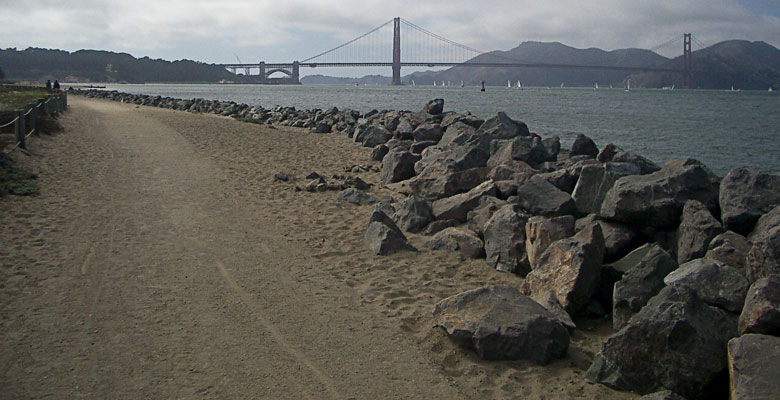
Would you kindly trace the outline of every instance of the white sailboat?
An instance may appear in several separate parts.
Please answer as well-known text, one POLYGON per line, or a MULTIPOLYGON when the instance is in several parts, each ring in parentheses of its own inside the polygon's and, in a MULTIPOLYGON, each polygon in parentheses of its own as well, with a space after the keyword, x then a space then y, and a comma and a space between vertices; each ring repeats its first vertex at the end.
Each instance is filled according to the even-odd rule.
POLYGON ((628 79, 627 82, 626 86, 625 91, 630 91, 630 79, 628 79))
POLYGON ((597 82, 596 81, 594 88, 594 90, 599 89, 599 86, 597 82))
POLYGON ((773 92, 773 88, 771 87, 769 87, 768 90, 768 92, 773 92))
POLYGON ((460 87, 463 88, 464 86, 464 81, 461 81, 460 87))
POLYGON ((433 81, 433 86, 436 87, 437 86, 436 81, 433 81))
POLYGON ((445 87, 445 83, 446 82, 442 81, 441 86, 444 87, 445 87))
POLYGON ((509 79, 507 82, 507 87, 510 88, 512 87, 511 82, 509 79))
POLYGON ((564 87, 564 83, 562 82, 560 86, 562 89, 564 87))
POLYGON ((417 86, 415 85, 415 81, 413 80, 411 81, 412 87, 413 87, 417 86))

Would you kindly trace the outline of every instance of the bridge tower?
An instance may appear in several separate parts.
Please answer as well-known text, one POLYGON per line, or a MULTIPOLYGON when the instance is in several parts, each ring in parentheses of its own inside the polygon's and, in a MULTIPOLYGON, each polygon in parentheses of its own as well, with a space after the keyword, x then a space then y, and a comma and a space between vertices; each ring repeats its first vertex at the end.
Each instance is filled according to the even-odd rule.
POLYGON ((392 75, 392 85, 401 85, 401 77, 400 72, 401 68, 400 33, 400 17, 396 17, 394 20, 393 47, 392 75))
POLYGON ((683 84, 683 88, 690 89, 691 87, 691 33, 684 33, 684 49, 683 53, 684 69, 683 84))

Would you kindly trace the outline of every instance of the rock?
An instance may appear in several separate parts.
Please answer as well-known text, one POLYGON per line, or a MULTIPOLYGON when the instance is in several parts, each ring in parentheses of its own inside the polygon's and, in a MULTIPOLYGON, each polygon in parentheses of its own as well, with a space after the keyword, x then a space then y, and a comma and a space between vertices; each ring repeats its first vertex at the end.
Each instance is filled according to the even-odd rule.
POLYGON ((700 298, 710 305, 722 308, 733 313, 741 312, 750 283, 736 269, 713 260, 703 259, 696 259, 680 265, 678 269, 666 276, 663 281, 667 285, 685 286, 695 291, 700 298))
POLYGON ((414 128, 408 119, 401 119, 395 131, 395 135, 394 136, 402 140, 413 140, 413 134, 414 128))
POLYGON ((487 173, 487 168, 476 168, 463 171, 457 171, 446 162, 437 162, 427 167, 418 175, 412 178, 408 182, 412 193, 431 201, 451 196, 465 192, 477 186, 484 181, 487 173))
POLYGON ((738 168, 730 171, 722 180, 720 184, 719 202, 722 213, 721 217, 725 228, 743 235, 749 234, 760 217, 776 206, 780 205, 780 173, 759 172, 753 173, 744 169, 738 168))
POLYGON ((609 143, 602 148, 599 152, 596 157, 597 161, 604 163, 612 161, 612 160, 616 154, 623 151, 622 149, 611 143, 609 143))
POLYGON ((449 220, 431 221, 421 233, 426 236, 430 236, 450 227, 454 227, 460 225, 460 222, 456 220, 451 219, 449 220))
POLYGON ((310 132, 315 133, 321 134, 322 133, 331 133, 332 125, 333 124, 329 124, 326 122, 319 122, 314 125, 314 126, 310 128, 310 132))
POLYGON ((524 229, 528 216, 517 212, 516 206, 508 204, 498 209, 485 224, 484 233, 486 260, 490 266, 500 271, 516 273, 524 277, 530 270, 525 250, 525 238, 524 229))
POLYGON ((764 277, 775 274, 780 274, 780 227, 775 227, 765 233, 757 235, 755 241, 746 256, 746 277, 752 282, 764 277))
POLYGON ((570 157, 573 156, 585 155, 594 158, 599 154, 599 150, 593 140, 586 136, 582 134, 578 134, 572 146, 570 153, 570 157))
POLYGON ((378 124, 374 124, 367 127, 361 134, 358 140, 361 142, 363 147, 374 147, 378 145, 383 144, 390 140, 394 135, 386 128, 382 125, 378 124))
POLYGON ((599 225, 594 225, 570 238, 558 240, 549 246, 540 259, 539 268, 532 270, 526 277, 522 284, 521 289, 526 295, 535 296, 547 291, 552 291, 566 311, 572 316, 589 303, 597 288, 603 256, 603 238, 599 225))
POLYGON ((641 310, 651 298, 658 294, 665 286, 663 278, 676 269, 678 265, 671 256, 656 244, 651 244, 643 258, 634 266, 629 268, 623 275, 621 279, 614 284, 613 303, 613 329, 619 330, 628 323, 631 317, 641 310))
POLYGON ((666 287, 654 297, 620 330, 605 341, 586 374, 586 379, 618 389, 644 394, 667 389, 691 399, 705 399, 723 395, 717 392, 712 393, 709 389, 718 384, 726 365, 726 342, 736 335, 736 318, 733 314, 708 305, 691 290, 684 287, 666 287))
POLYGON ((415 195, 411 195, 398 205, 394 215, 394 219, 402 229, 408 232, 421 232, 433 219, 433 215, 430 203, 424 199, 415 195))
POLYGON ((775 399, 780 398, 780 369, 777 362, 780 358, 780 337, 755 334, 748 334, 728 341, 728 366, 731 385, 730 398, 734 400, 753 399, 775 399))
POLYGON ((279 172, 274 175, 274 177, 275 179, 283 182, 288 182, 289 180, 289 176, 284 172, 279 172))
POLYGON ((739 271, 742 275, 746 275, 745 268, 745 262, 747 254, 752 246, 746 238, 732 231, 727 231, 717 236, 711 240, 705 257, 733 267, 739 271))
POLYGON ((516 196, 517 192, 518 184, 512 181, 506 180, 500 180, 495 182, 498 192, 497 197, 503 200, 507 200, 511 196, 516 196))
POLYGON ((619 178, 607 193, 601 207, 600 215, 606 218, 626 223, 662 228, 676 228, 679 224, 680 218, 685 202, 693 199, 701 202, 711 210, 717 210, 717 179, 706 167, 697 162, 693 161, 688 164, 667 163, 660 171, 646 175, 635 175, 619 178))
POLYGON ((545 161, 556 161, 558 155, 560 151, 560 137, 554 135, 554 137, 542 139, 542 143, 546 154, 545 161))
POLYGON ((625 176, 636 175, 640 173, 639 167, 634 164, 628 163, 618 163, 608 162, 603 164, 587 165, 582 167, 580 173, 579 178, 572 192, 572 198, 576 205, 579 212, 585 214, 596 214, 600 212, 605 197, 607 193, 618 179, 625 176))
POLYGON ((548 291, 532 298, 532 299, 541 305, 555 316, 570 332, 576 329, 576 325, 555 296, 553 292, 548 291))
POLYGON ((669 390, 664 390, 656 392, 641 397, 639 400, 686 400, 685 398, 669 390))
POLYGON ((568 194, 572 193, 578 178, 572 174, 569 170, 563 169, 554 171, 536 174, 537 179, 544 179, 560 190, 568 194))
POLYGON ((463 258, 480 258, 484 256, 484 245, 481 239, 472 232, 467 230, 455 227, 449 227, 437 233, 429 240, 424 245, 424 247, 433 250, 441 250, 458 251, 463 258))
POLYGON ((385 144, 379 144, 373 148, 371 153, 370 158, 373 161, 382 161, 384 157, 389 151, 389 147, 385 144))
POLYGON ((442 127, 438 124, 425 123, 417 127, 413 132, 412 136, 416 142, 429 141, 438 142, 441 140, 443 133, 442 127))
POLYGON ((565 355, 569 344, 568 331, 555 316, 533 300, 523 295, 510 286, 489 286, 454 295, 437 303, 434 310, 434 318, 436 325, 442 327, 453 340, 461 344, 475 349, 480 358, 491 360, 506 360, 527 359, 541 366, 565 355))
POLYGON ((500 164, 510 162, 513 160, 526 162, 531 165, 537 165, 546 161, 548 157, 548 153, 543 144, 541 139, 521 136, 505 142, 493 153, 487 161, 487 166, 491 168, 500 164))
POLYGON ((760 237, 765 235, 774 228, 780 226, 780 206, 777 206, 759 218, 752 232, 748 235, 747 239, 752 242, 760 239, 760 237))
POLYGON ((345 185, 356 188, 357 189, 365 191, 370 189, 371 185, 360 178, 358 177, 347 176, 344 181, 345 185))
POLYGON ((525 210, 532 215, 555 216, 559 216, 576 213, 576 205, 570 196, 545 180, 534 176, 517 188, 518 204, 525 210))
POLYGON ((501 139, 511 139, 518 136, 529 136, 530 132, 526 124, 522 122, 513 120, 503 112, 498 112, 496 115, 484 121, 484 122, 478 129, 477 134, 485 136, 490 140, 501 139))
POLYGON ((367 194, 361 190, 354 188, 348 188, 338 193, 337 200, 341 201, 345 201, 357 205, 361 205, 372 204, 377 203, 378 200, 373 196, 367 194))
POLYGON ((707 208, 700 202, 696 200, 690 200, 686 202, 682 213, 680 226, 677 231, 677 261, 681 264, 694 259, 703 257, 707 252, 709 244, 714 237, 724 232, 723 227, 720 222, 715 219, 707 208))
POLYGON ((394 252, 404 250, 417 251, 407 240, 405 236, 392 220, 382 211, 375 210, 371 215, 368 226, 364 236, 364 241, 368 248, 374 253, 378 255, 386 255, 394 252))
POLYGON ((422 112, 433 115, 440 115, 443 111, 444 103, 444 99, 438 98, 428 102, 423 108, 422 112))
POLYGON ((535 216, 528 219, 524 227, 525 235, 525 250, 532 270, 539 267, 539 261, 542 255, 549 245, 558 240, 570 237, 575 234, 575 219, 571 216, 566 216, 549 218, 540 216, 535 216))
POLYGON ((424 149, 429 147, 432 146, 437 145, 435 141, 430 140, 428 141, 414 142, 410 147, 410 151, 414 154, 421 154, 424 149))
POLYGON ((463 144, 470 138, 476 134, 477 129, 463 122, 456 122, 447 127, 439 143, 440 146, 445 146, 453 144, 463 144))
POLYGON ((402 181, 415 176, 414 165, 421 157, 410 152, 406 151, 391 151, 382 159, 382 168, 380 174, 380 179, 386 183, 392 183, 402 181))
POLYGON ((485 196, 480 199, 480 204, 467 214, 467 218, 468 228, 475 232, 478 236, 483 237, 485 227, 488 221, 496 211, 506 204, 508 203, 493 196, 485 196))
POLYGON ((479 205, 480 199, 484 196, 491 196, 495 197, 496 193, 495 184, 491 181, 486 181, 468 192, 459 194, 434 201, 432 206, 434 217, 439 220, 446 219, 454 219, 462 222, 466 221, 468 213, 479 205))
POLYGON ((638 243, 640 235, 637 231, 626 225, 617 222, 600 220, 596 214, 591 214, 583 218, 577 220, 575 224, 575 231, 577 232, 592 224, 600 224, 605 242, 605 261, 614 261, 624 256, 634 248, 638 243))
POLYGON ((640 171, 640 174, 649 174, 657 171, 662 168, 648 159, 632 152, 619 152, 612 158, 611 162, 627 163, 631 163, 639 167, 640 171))
POLYGON ((780 275, 773 275, 759 279, 752 284, 749 289, 746 296, 744 306, 740 314, 738 328, 740 334, 751 333, 765 334, 777 336, 780 336, 780 275))
MULTIPOLYGON (((488 178, 495 180, 493 181, 507 180, 511 180, 515 179, 515 175, 518 174, 527 175, 529 178, 539 172, 523 161, 511 160, 512 161, 507 161, 489 168, 488 178)), ((523 183, 528 179, 520 179, 523 181, 517 183, 523 183)))

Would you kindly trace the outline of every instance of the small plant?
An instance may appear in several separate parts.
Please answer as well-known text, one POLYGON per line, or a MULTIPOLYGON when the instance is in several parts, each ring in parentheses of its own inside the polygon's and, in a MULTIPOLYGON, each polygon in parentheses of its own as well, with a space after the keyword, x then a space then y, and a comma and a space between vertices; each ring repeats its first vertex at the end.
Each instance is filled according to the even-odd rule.
POLYGON ((22 195, 35 195, 39 194, 39 188, 35 181, 37 175, 19 168, 14 165, 13 160, 3 153, 0 153, 0 197, 7 194, 22 195))

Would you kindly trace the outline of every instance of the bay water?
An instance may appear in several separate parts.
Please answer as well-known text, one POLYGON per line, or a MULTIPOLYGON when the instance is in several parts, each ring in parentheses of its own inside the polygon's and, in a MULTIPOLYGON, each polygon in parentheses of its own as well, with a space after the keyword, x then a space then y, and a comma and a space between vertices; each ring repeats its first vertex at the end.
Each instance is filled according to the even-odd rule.
POLYGON ((469 112, 485 119, 501 110, 514 119, 525 122, 532 131, 543 137, 560 136, 563 148, 569 148, 578 134, 584 134, 592 138, 599 147, 611 142, 626 150, 635 152, 660 164, 671 159, 691 157, 700 160, 721 177, 733 168, 742 167, 755 171, 780 171, 780 93, 753 91, 657 90, 648 89, 568 88, 520 88, 488 87, 484 93, 477 87, 442 86, 430 87, 282 85, 149 84, 108 84, 106 89, 135 94, 159 95, 185 99, 200 98, 258 105, 268 108, 278 105, 306 109, 338 107, 367 112, 373 109, 419 111, 430 99, 441 98, 445 99, 445 111, 469 112))

